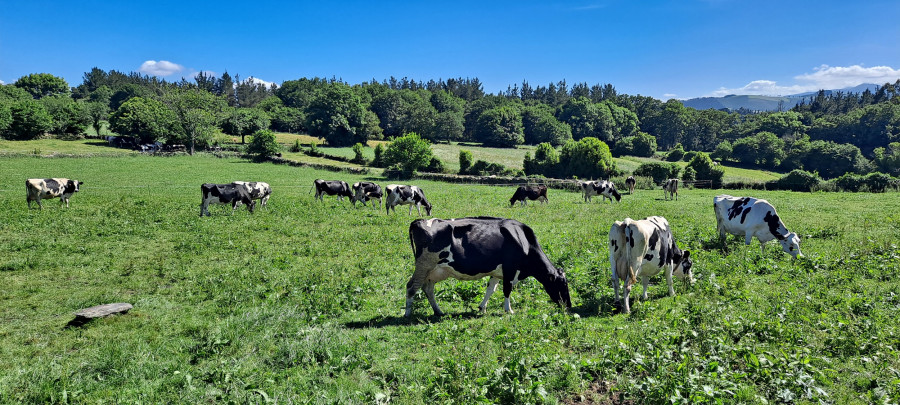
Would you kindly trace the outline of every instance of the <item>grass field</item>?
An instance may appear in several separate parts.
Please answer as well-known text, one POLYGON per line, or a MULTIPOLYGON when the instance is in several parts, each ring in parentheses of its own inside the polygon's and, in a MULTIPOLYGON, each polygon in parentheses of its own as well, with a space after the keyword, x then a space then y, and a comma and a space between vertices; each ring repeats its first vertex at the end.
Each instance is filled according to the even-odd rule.
POLYGON ((448 316, 434 317, 425 299, 418 300, 412 320, 402 318, 405 285, 414 268, 407 232, 411 219, 404 208, 393 214, 334 201, 315 202, 309 188, 315 178, 360 180, 364 177, 209 156, 175 157, 122 156, 91 158, 0 157, 0 359, 0 403, 188 403, 211 402, 352 403, 763 403, 893 403, 900 400, 900 329, 896 320, 900 304, 900 201, 895 194, 752 192, 774 203, 789 229, 801 235, 804 258, 792 260, 772 242, 765 252, 732 239, 726 244, 717 243, 711 201, 717 190, 684 190, 679 201, 663 201, 660 191, 640 191, 616 204, 584 204, 579 194, 551 190, 549 205, 509 208, 510 188, 412 181, 424 189, 438 218, 485 215, 515 218, 533 227, 550 260, 567 271, 574 307, 568 314, 550 304, 539 284, 529 278, 512 293, 514 315, 502 312, 502 296, 492 299, 485 314, 475 313, 486 282, 444 282, 437 285, 437 299, 448 316), (634 304, 632 315, 619 314, 612 305, 606 235, 613 220, 652 215, 668 217, 680 246, 693 252, 696 285, 676 284, 677 297, 668 297, 662 277, 653 280, 648 301, 634 304), (274 191, 268 208, 252 214, 214 205, 211 217, 199 218, 199 183, 239 180, 269 181, 274 191), (43 211, 26 209, 22 183, 26 177, 71 177, 86 182, 67 210, 48 200, 43 211), (66 329, 76 309, 123 300, 134 305, 132 312, 66 329))

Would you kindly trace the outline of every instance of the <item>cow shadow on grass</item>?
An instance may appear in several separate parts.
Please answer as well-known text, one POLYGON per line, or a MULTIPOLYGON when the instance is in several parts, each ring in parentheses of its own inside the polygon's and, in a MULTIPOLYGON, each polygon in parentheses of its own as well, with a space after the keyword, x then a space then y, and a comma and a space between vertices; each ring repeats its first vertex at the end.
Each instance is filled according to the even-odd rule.
POLYGON ((594 295, 596 296, 586 297, 581 306, 573 306, 570 310, 571 313, 579 315, 581 317, 611 317, 622 313, 619 303, 615 301, 614 296, 610 295, 594 295))
POLYGON ((360 321, 353 321, 345 323, 344 326, 349 329, 357 329, 380 328, 390 326, 405 326, 422 323, 433 323, 452 319, 465 320, 488 316, 495 316, 490 313, 485 314, 477 311, 465 311, 457 313, 447 313, 442 316, 434 315, 414 314, 410 317, 400 316, 377 316, 368 320, 360 321))

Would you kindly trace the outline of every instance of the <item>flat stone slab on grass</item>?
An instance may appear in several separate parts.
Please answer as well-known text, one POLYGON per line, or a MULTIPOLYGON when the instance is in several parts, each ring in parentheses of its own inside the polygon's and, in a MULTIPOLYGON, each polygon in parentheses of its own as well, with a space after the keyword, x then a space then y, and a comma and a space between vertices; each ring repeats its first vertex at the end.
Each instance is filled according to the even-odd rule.
POLYGON ((69 326, 79 326, 93 319, 126 312, 133 308, 132 304, 128 303, 110 303, 83 309, 76 312, 76 318, 69 322, 69 326))

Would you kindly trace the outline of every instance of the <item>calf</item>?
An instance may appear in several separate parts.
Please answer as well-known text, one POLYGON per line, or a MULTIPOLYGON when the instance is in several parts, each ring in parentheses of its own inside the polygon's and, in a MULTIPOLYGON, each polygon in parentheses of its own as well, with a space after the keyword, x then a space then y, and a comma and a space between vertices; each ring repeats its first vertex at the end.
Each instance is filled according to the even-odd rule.
POLYGON ((323 201, 323 195, 336 195, 339 201, 342 201, 344 196, 352 198, 352 194, 350 188, 346 182, 337 180, 333 181, 329 181, 318 179, 314 181, 314 186, 316 191, 315 198, 323 201))
POLYGON ((665 181, 662 187, 664 192, 664 197, 667 201, 671 197, 676 200, 678 196, 678 185, 680 180, 676 178, 672 178, 674 179, 669 179, 665 181))
POLYGON ((412 207, 415 206, 420 217, 421 213, 420 207, 424 206, 426 210, 426 215, 431 216, 432 206, 427 200, 422 190, 416 186, 399 185, 391 184, 386 187, 387 191, 387 195, 385 205, 386 209, 386 213, 390 213, 398 205, 410 205, 408 215, 411 214, 412 207))
POLYGON ((612 203, 614 197, 616 201, 620 201, 621 197, 620 193, 616 190, 615 186, 612 182, 604 180, 597 181, 584 181, 580 183, 584 196, 585 202, 591 202, 591 197, 597 195, 603 196, 601 202, 608 198, 609 198, 612 203))
POLYGON ((476 217, 446 220, 434 219, 412 221, 409 230, 410 239, 415 259, 415 270, 406 287, 406 317, 411 316, 413 307, 413 298, 419 289, 423 289, 436 315, 444 315, 434 297, 435 284, 450 277, 461 280, 473 280, 490 277, 484 298, 479 306, 479 310, 484 311, 490 297, 501 280, 503 281, 504 307, 506 312, 513 313, 510 304, 510 293, 518 282, 528 277, 535 277, 543 286, 552 301, 570 309, 571 303, 565 272, 554 267, 544 253, 531 228, 515 220, 489 217, 476 217))
POLYGON ((625 181, 627 187, 629 191, 629 194, 633 194, 636 183, 636 181, 634 177, 633 176, 629 176, 625 181))
POLYGON ((733 197, 729 195, 714 196, 714 207, 720 239, 724 239, 727 233, 744 237, 747 245, 751 243, 752 238, 755 237, 759 240, 763 253, 766 242, 776 239, 781 243, 784 252, 795 258, 802 255, 799 244, 801 240, 797 234, 788 230, 777 214, 774 207, 765 200, 748 197, 733 197))
POLYGON ((31 202, 36 201, 40 209, 43 208, 41 200, 45 199, 60 198, 60 207, 64 202, 67 208, 69 207, 69 198, 75 193, 79 191, 80 186, 85 183, 78 181, 65 178, 51 178, 47 179, 26 179, 26 201, 29 209, 31 209, 31 202))
POLYGON ((252 182, 236 181, 231 184, 244 187, 253 200, 260 200, 260 207, 266 207, 271 194, 271 189, 268 183, 262 182, 252 182))
POLYGON ((681 278, 687 277, 688 281, 693 282, 691 269, 692 263, 689 251, 683 251, 678 248, 666 219, 658 215, 637 221, 627 218, 623 221, 616 221, 611 227, 609 233, 609 246, 612 283, 615 290, 615 299, 619 303, 619 279, 624 282, 623 306, 625 313, 630 313, 629 298, 633 283, 640 277, 643 285, 642 299, 647 300, 648 279, 664 269, 670 296, 674 296, 672 273, 681 278))
MULTIPOLYGON (((353 184, 352 188, 354 196, 350 199, 355 207, 356 201, 361 201, 365 206, 368 199, 377 200, 380 208, 382 204, 382 199, 383 193, 381 187, 375 183, 371 182, 358 182, 353 184)), ((375 205, 373 201, 373 208, 375 205)))
POLYGON ((511 207, 515 204, 516 201, 521 201, 522 206, 526 206, 526 200, 536 200, 542 203, 548 203, 547 192, 547 187, 543 185, 533 186, 527 186, 523 185, 518 187, 510 201, 511 207))
POLYGON ((253 212, 256 204, 251 198, 250 194, 245 186, 232 184, 216 184, 206 183, 201 186, 202 199, 201 204, 200 216, 211 215, 208 210, 209 204, 231 204, 233 209, 231 214, 242 204, 247 206, 248 211, 253 212))

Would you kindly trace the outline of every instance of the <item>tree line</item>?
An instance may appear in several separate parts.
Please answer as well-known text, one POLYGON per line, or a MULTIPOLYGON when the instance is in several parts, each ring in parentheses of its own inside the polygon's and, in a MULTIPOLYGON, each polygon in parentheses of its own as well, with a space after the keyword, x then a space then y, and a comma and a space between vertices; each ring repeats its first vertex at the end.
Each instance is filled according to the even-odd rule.
MULTIPOLYGON (((228 142, 229 136, 248 136, 262 129, 309 134, 323 139, 331 146, 348 146, 373 140, 393 139, 413 132, 429 142, 471 142, 496 147, 548 144, 540 150, 541 157, 553 156, 548 147, 565 156, 580 148, 577 143, 588 138, 599 140, 613 155, 653 156, 658 150, 681 150, 706 152, 714 159, 767 169, 815 171, 827 179, 849 173, 885 172, 895 176, 900 174, 900 130, 900 80, 861 93, 819 92, 788 111, 760 112, 691 109, 676 100, 662 101, 648 96, 620 94, 611 84, 568 83, 564 81, 534 86, 525 81, 496 94, 486 94, 478 78, 416 81, 404 77, 350 84, 335 78, 301 78, 270 87, 226 73, 216 77, 202 72, 193 79, 170 82, 149 76, 95 68, 84 74, 82 83, 72 88, 61 78, 45 73, 25 75, 14 83, 0 86, 0 136, 9 139, 30 139, 49 133, 59 136, 83 136, 90 127, 99 133, 104 121, 114 133, 138 137, 139 141, 189 145, 191 151, 228 142)), ((553 175, 572 176, 571 170, 557 168, 553 175)), ((536 160, 525 166, 537 168, 536 160)))

